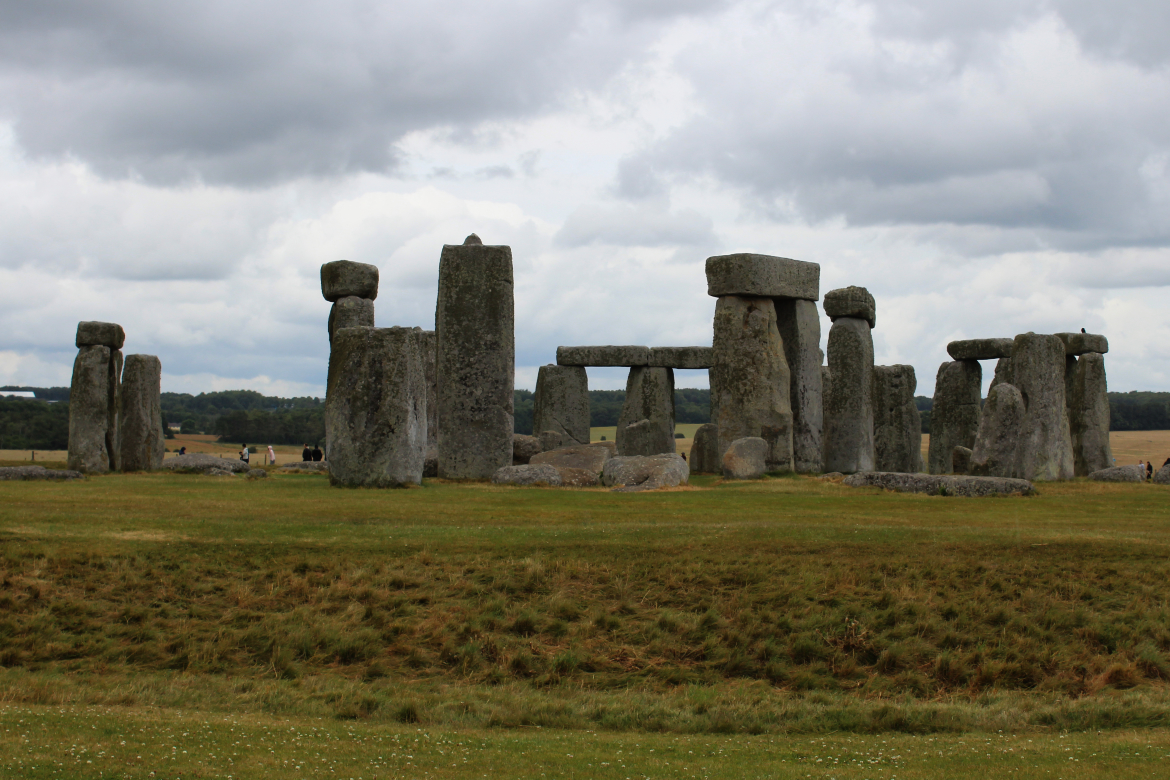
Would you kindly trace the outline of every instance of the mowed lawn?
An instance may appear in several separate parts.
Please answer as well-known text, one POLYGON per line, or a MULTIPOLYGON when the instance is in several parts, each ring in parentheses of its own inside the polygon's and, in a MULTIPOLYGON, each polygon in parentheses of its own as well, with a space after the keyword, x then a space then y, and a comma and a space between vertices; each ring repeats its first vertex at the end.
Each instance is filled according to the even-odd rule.
POLYGON ((430 482, 418 490, 333 490, 323 476, 274 474, 266 480, 156 474, 110 475, 70 484, 0 482, 0 776, 393 776, 708 777, 1163 776, 1170 761, 1170 602, 1170 487, 1083 483, 1041 485, 1038 498, 970 499, 893 494, 796 476, 735 484, 699 476, 694 487, 642 494, 430 482))

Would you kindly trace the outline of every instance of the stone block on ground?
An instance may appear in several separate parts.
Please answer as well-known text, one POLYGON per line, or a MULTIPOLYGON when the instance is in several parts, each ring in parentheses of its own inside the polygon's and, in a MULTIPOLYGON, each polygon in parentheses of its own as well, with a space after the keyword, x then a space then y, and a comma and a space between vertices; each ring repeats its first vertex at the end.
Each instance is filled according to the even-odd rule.
POLYGON ((991 386, 981 412, 975 445, 972 449, 970 473, 974 475, 1013 478, 1018 478, 1017 467, 1020 429, 1025 411, 1024 401, 1018 389, 1013 385, 1006 383, 991 386))
POLYGON ((873 370, 873 389, 872 393, 875 471, 916 473, 922 470, 921 445, 921 418, 915 401, 916 379, 914 367, 906 365, 875 366, 873 370))
POLYGON ((239 459, 224 458, 204 453, 189 453, 165 459, 162 465, 162 469, 183 473, 203 473, 213 469, 233 473, 245 473, 250 470, 250 465, 239 459))
POLYGON ((724 454, 721 462, 724 479, 746 480, 762 478, 766 470, 766 459, 770 449, 768 442, 758 437, 749 437, 739 439, 731 443, 724 454))
POLYGON ((1019 390, 1025 402, 1025 413, 1021 423, 1016 474, 1026 479, 1045 481, 1073 479, 1075 472, 1071 435, 1066 405, 1066 356, 1063 341, 1052 335, 1028 333, 1016 336, 1011 359, 1013 383, 1019 390))
POLYGON ((698 370, 711 368, 714 360, 713 347, 692 346, 690 347, 656 347, 650 348, 649 366, 682 369, 698 370))
POLYGON ((323 264, 320 271, 322 295, 327 301, 336 302, 343 298, 351 296, 373 300, 377 297, 379 281, 379 269, 373 265, 345 260, 340 260, 323 264))
POLYGON ((959 340, 950 342, 947 347, 948 354, 955 360, 984 360, 1010 358, 1013 342, 1012 338, 988 338, 986 339, 977 339, 959 340))
POLYGON ((718 430, 717 426, 711 422, 700 426, 696 431, 693 438, 689 463, 690 473, 719 473, 722 468, 719 453, 718 430))
POLYGON ((1083 333, 1056 333, 1056 337, 1060 339, 1065 346, 1066 355, 1079 356, 1088 353, 1099 353, 1103 354, 1108 352, 1108 340, 1104 335, 1083 333))
POLYGON ((562 435, 562 444, 588 444, 590 439, 590 402, 586 369, 580 366, 545 365, 539 368, 533 400, 533 432, 555 431, 562 435))
POLYGON ((245 472, 245 476, 250 480, 265 479, 269 476, 266 469, 259 467, 252 467, 249 471, 245 472))
POLYGON ((650 348, 645 346, 620 346, 609 345, 605 346, 561 346, 557 348, 557 364, 564 366, 599 367, 629 367, 649 365, 651 353, 650 348))
POLYGON ((930 474, 946 474, 951 472, 954 446, 963 446, 973 450, 978 431, 980 418, 982 373, 980 365, 976 360, 963 360, 943 363, 940 367, 936 379, 931 415, 931 432, 928 455, 928 469, 930 474))
POLYGON ((123 347, 125 340, 125 332, 121 325, 114 323, 91 321, 80 321, 78 325, 74 344, 79 348, 93 346, 104 346, 114 350, 119 350, 123 347))
POLYGON ((279 466, 280 471, 312 473, 323 473, 328 471, 328 466, 327 462, 321 461, 294 461, 279 466))
POLYGON ((527 464, 501 467, 492 475, 491 482, 497 484, 532 485, 558 487, 562 485, 562 480, 557 469, 549 465, 537 465, 527 464))
POLYGON ((537 438, 533 436, 521 434, 513 434, 513 448, 512 465, 524 465, 528 464, 533 456, 539 454, 542 450, 541 441, 537 438))
POLYGON ((875 487, 902 492, 909 492, 943 496, 980 497, 998 495, 1020 495, 1027 496, 1035 494, 1035 488, 1029 481, 1018 479, 953 475, 936 475, 872 472, 861 472, 846 477, 842 484, 852 487, 875 487))
POLYGON ((546 451, 532 457, 529 465, 549 465, 559 468, 572 468, 585 470, 595 474, 600 474, 606 462, 615 455, 614 442, 600 442, 587 445, 565 447, 552 451, 546 451))
POLYGON ((601 481, 603 485, 611 487, 641 487, 645 489, 652 489, 677 486, 688 482, 689 470, 686 462, 678 454, 660 454, 651 456, 616 456, 606 461, 601 474, 601 481))
POLYGON ((590 470, 570 467, 560 467, 556 469, 560 476, 562 486, 567 487, 594 487, 600 485, 600 475, 590 470))
POLYGON ((797 299, 775 299, 776 318, 790 375, 789 401, 792 415, 794 469, 800 473, 820 472, 823 465, 823 408, 824 404, 822 374, 823 356, 819 347, 821 331, 819 313, 815 302, 797 299))
POLYGON ((39 481, 43 480, 68 481, 84 479, 84 475, 80 471, 70 470, 47 469, 42 466, 34 465, 0 468, 0 481, 39 481))
POLYGON ((109 448, 112 425, 116 425, 116 417, 111 415, 111 396, 116 397, 116 391, 111 387, 112 381, 113 350, 105 345, 82 346, 75 360, 71 383, 69 413, 68 460, 69 469, 85 473, 102 473, 114 469, 116 460, 109 448))
POLYGON ((952 473, 958 475, 965 475, 971 473, 972 449, 957 444, 953 449, 952 454, 952 473))
POLYGON ((828 339, 828 363, 831 380, 824 408, 824 470, 846 473, 874 470, 875 460, 873 394, 873 346, 870 326, 866 320, 852 317, 842 317, 833 322, 828 339))
POLYGON ((876 304, 872 295, 865 287, 852 286, 833 290, 825 294, 822 306, 826 314, 834 322, 840 318, 852 318, 865 320, 871 329, 876 326, 876 304))
POLYGON ((780 257, 749 253, 738 253, 728 255, 708 257, 705 267, 709 295, 713 297, 733 296, 779 298, 794 298, 815 301, 819 299, 819 280, 820 268, 819 264, 780 257))
POLYGON ((1147 477, 1147 471, 1145 467, 1134 464, 1135 465, 1118 466, 1106 468, 1095 471, 1087 476, 1091 481, 1113 482, 1145 482, 1147 477))
POLYGON ((346 296, 335 302, 331 308, 328 320, 328 332, 330 344, 336 330, 349 327, 375 327, 375 308, 373 300, 354 296, 346 296))
POLYGON ((668 368, 631 367, 627 381, 625 401, 621 410, 616 431, 616 450, 619 455, 629 456, 640 455, 644 456, 675 452, 675 415, 673 370, 668 368))
POLYGON ((1159 470, 1155 472, 1152 480, 1155 484, 1166 485, 1170 485, 1170 463, 1166 463, 1159 470))
POLYGON ((1074 463, 1075 476, 1085 476, 1092 472, 1109 467, 1113 460, 1110 438, 1110 408, 1107 393, 1107 383, 1103 354, 1090 352, 1078 357, 1066 356, 1066 401, 1074 463))
POLYGON ((555 431, 549 431, 541 431, 538 437, 541 445, 542 451, 549 451, 561 448, 563 446, 576 446, 575 442, 569 444, 565 444, 565 436, 561 432, 555 431))
POLYGON ((119 466, 122 471, 145 471, 156 470, 161 467, 165 450, 165 435, 162 422, 161 401, 161 362, 157 356, 133 354, 125 357, 121 384, 120 443, 120 457, 119 466))

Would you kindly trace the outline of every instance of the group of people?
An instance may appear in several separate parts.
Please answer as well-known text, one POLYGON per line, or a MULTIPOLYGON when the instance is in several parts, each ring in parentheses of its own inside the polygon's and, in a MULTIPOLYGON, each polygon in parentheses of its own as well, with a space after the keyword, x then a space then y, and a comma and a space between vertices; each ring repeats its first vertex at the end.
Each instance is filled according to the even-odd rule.
MULTIPOLYGON (((1152 480, 1154 469, 1151 461, 1145 461, 1139 460, 1137 465, 1144 468, 1146 472, 1146 477, 1147 481, 1152 480)), ((1170 458, 1166 458, 1168 459, 1163 463, 1163 467, 1170 464, 1170 458)))
POLYGON ((302 453, 302 460, 305 462, 313 461, 314 462, 318 462, 322 461, 324 456, 323 452, 317 444, 311 450, 307 442, 304 446, 302 453))
MULTIPOLYGON (((250 449, 246 443, 244 443, 240 452, 239 455, 240 460, 247 464, 250 464, 250 449)), ((267 462, 271 465, 275 465, 277 461, 275 452, 272 445, 268 445, 267 450, 267 462)))

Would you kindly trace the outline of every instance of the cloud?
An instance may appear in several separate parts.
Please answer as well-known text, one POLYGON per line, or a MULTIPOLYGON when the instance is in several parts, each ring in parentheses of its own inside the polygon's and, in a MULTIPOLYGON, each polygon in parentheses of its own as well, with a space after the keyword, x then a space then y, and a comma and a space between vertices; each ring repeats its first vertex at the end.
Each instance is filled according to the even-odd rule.
POLYGON ((558 245, 572 248, 594 245, 643 246, 647 247, 676 246, 712 247, 717 243, 711 219, 690 209, 675 212, 653 205, 635 207, 623 204, 614 206, 585 205, 579 208, 568 216, 554 238, 558 245))

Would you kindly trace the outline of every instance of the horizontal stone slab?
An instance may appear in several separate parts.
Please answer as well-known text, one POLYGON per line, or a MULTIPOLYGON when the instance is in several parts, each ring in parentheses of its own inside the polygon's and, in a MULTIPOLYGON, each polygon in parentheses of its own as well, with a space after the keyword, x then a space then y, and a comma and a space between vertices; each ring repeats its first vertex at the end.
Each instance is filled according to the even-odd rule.
POLYGON ((872 330, 876 324, 876 303, 871 293, 864 287, 851 286, 830 291, 824 296, 823 309, 833 322, 840 318, 853 318, 866 320, 872 330))
POLYGON ((371 300, 376 299, 379 285, 379 269, 374 265, 344 260, 339 260, 323 264, 320 270, 322 295, 326 300, 335 303, 342 298, 351 296, 371 300))
POLYGON ((712 347, 691 346, 693 347, 652 347, 649 366, 654 367, 665 367, 675 369, 710 369, 714 363, 714 351, 712 347))
POLYGON ((846 477, 842 484, 853 487, 875 487, 897 491, 950 496, 977 497, 996 495, 1032 495, 1036 492, 1031 482, 1021 479, 948 475, 937 475, 879 472, 860 472, 846 477))
POLYGON ((1077 356, 1088 353, 1099 353, 1103 354, 1108 352, 1108 341, 1104 335, 1083 333, 1059 333, 1054 334, 1064 342, 1066 350, 1066 355, 1077 356))
POLYGON ((645 346, 587 346, 557 347, 557 364, 562 365, 598 367, 628 367, 649 365, 651 353, 650 348, 645 346))
POLYGON ((125 340, 125 333, 123 327, 115 323, 88 321, 80 321, 78 325, 75 341, 77 348, 92 346, 104 346, 114 349, 121 349, 125 340))
POLYGON ((1147 469, 1143 466, 1133 465, 1111 467, 1095 471, 1089 474, 1088 478, 1093 481, 1112 482, 1145 482, 1147 477, 1147 469))
POLYGON ((6 467, 0 468, 0 481, 23 481, 48 480, 69 481, 86 479, 80 471, 69 470, 47 469, 41 466, 30 465, 28 466, 6 467))
POLYGON ((986 360, 1006 358, 1011 357, 1014 339, 1009 338, 988 338, 984 339, 977 339, 959 340, 950 342, 947 347, 948 354, 955 360, 986 360))
POLYGON ((732 296, 786 298, 802 299, 814 301, 819 300, 819 264, 786 258, 750 253, 741 253, 709 257, 706 262, 706 274, 708 282, 708 294, 713 297, 732 296))

